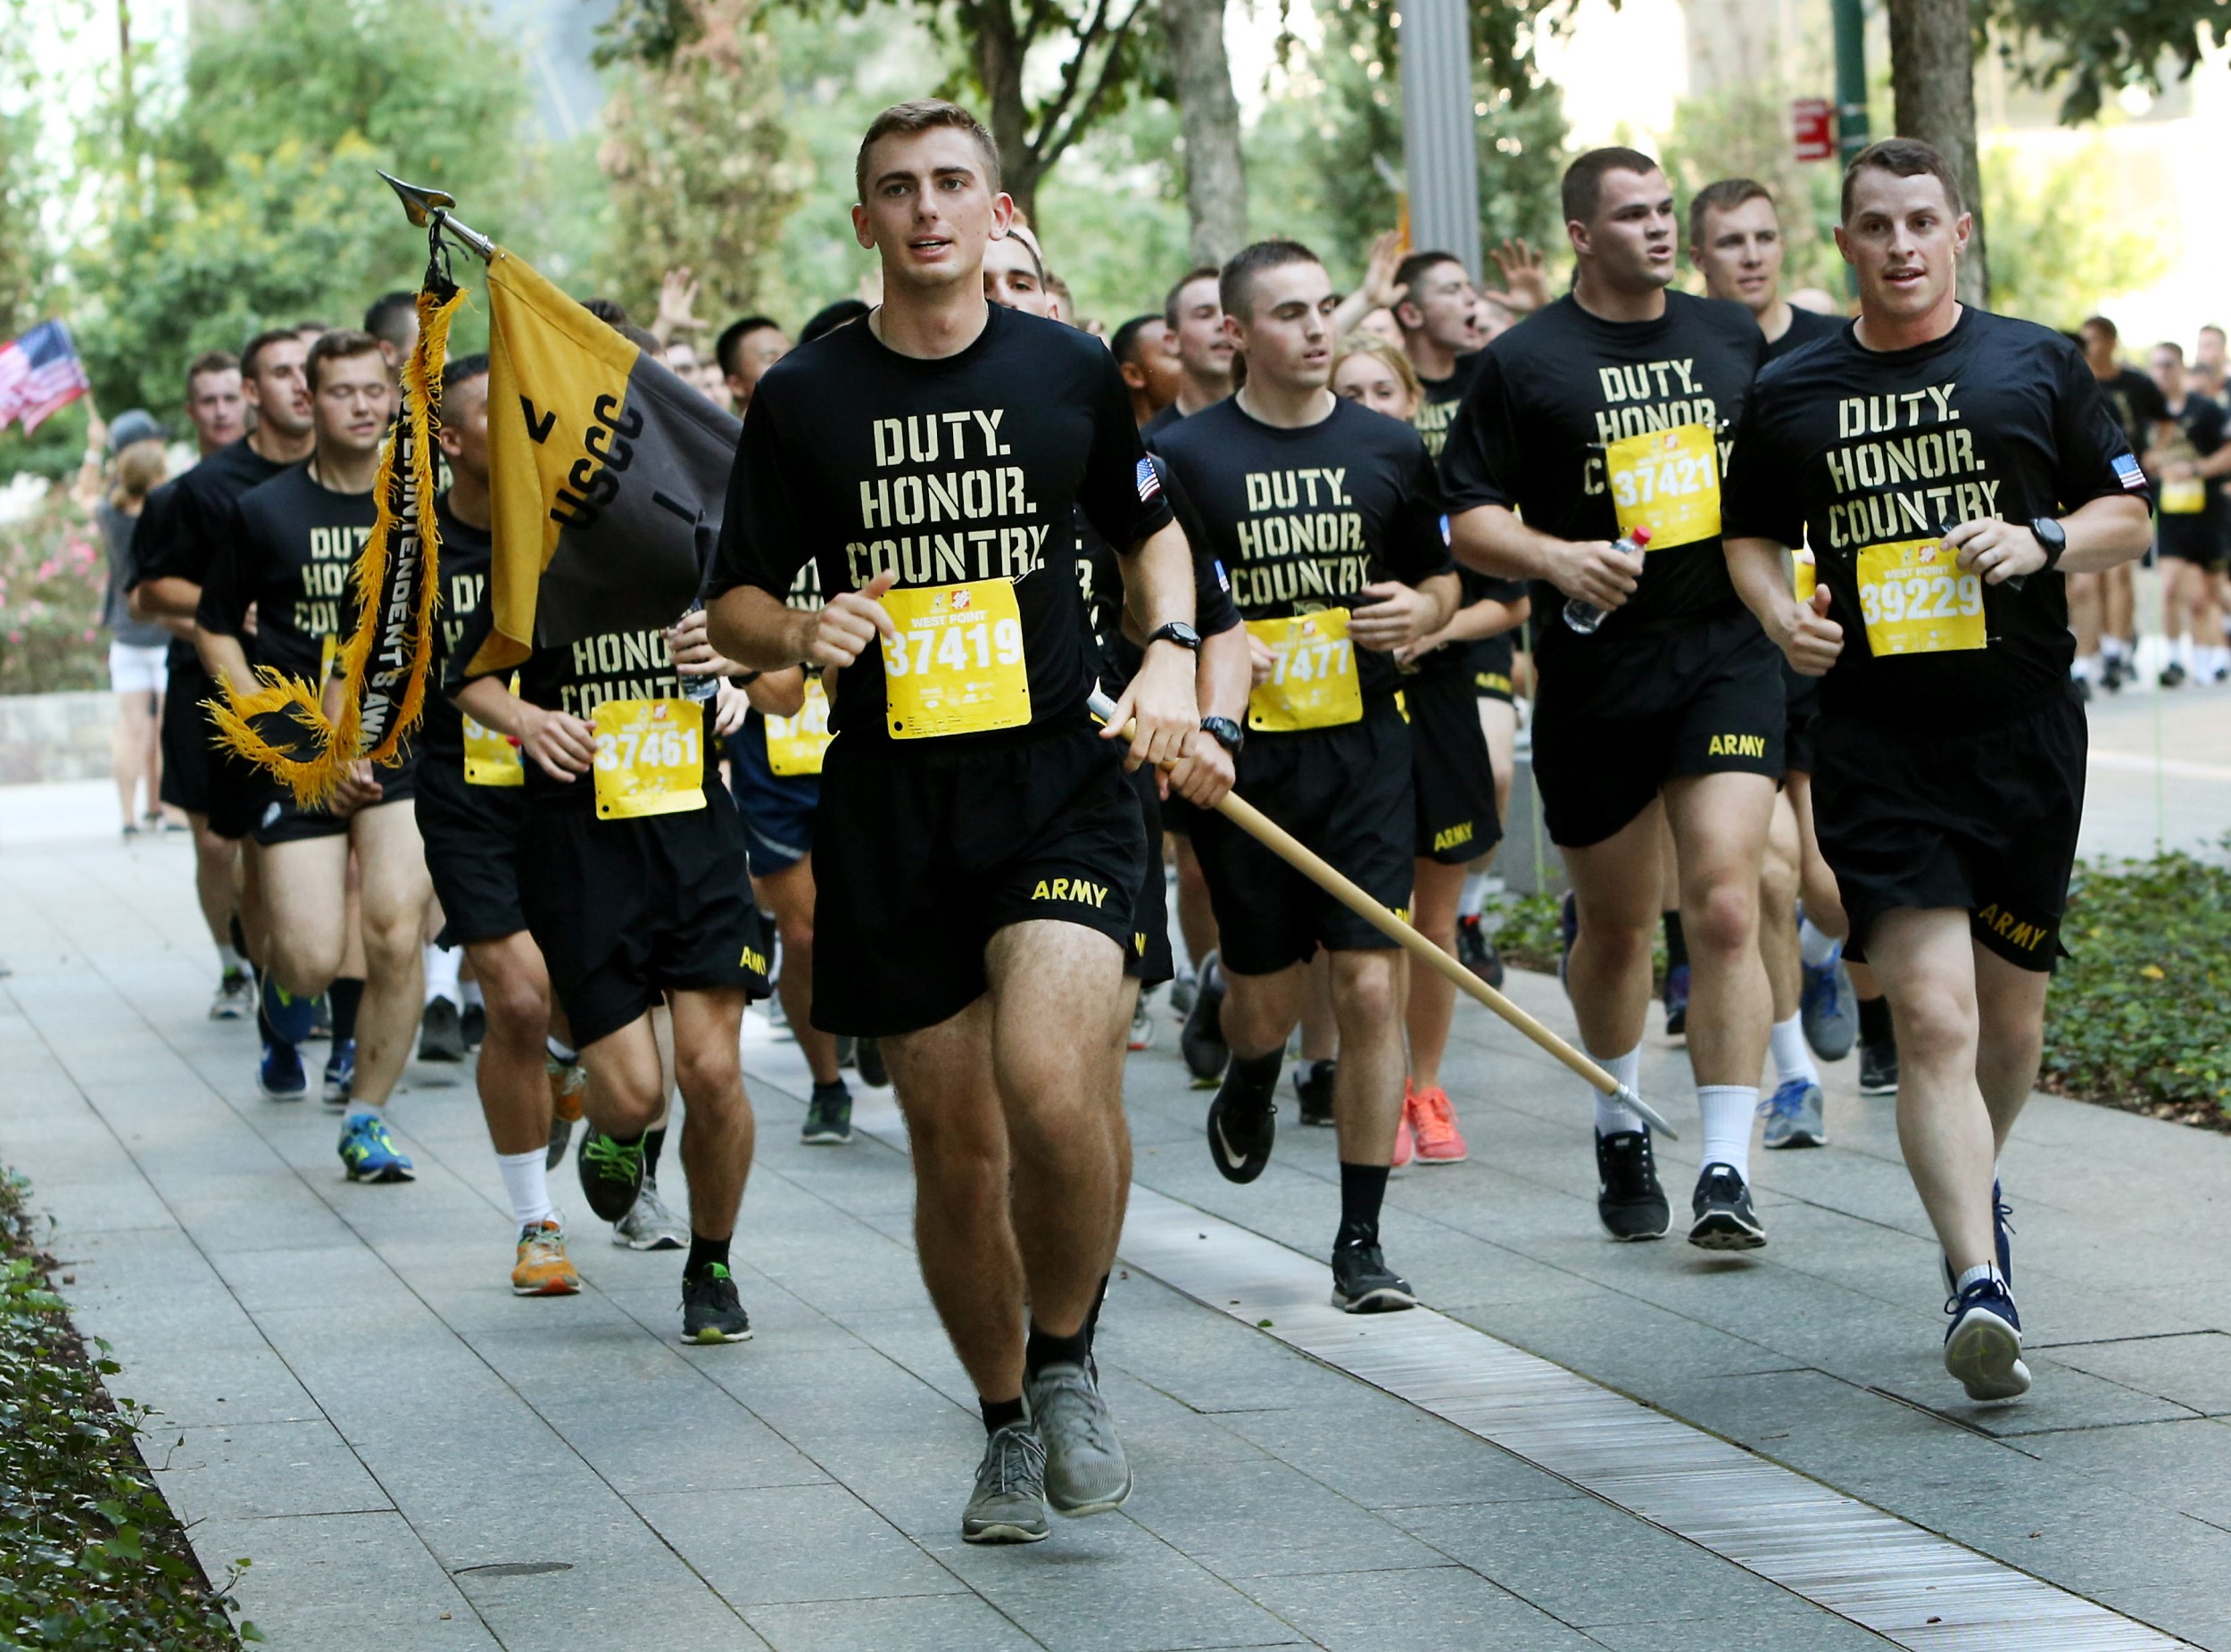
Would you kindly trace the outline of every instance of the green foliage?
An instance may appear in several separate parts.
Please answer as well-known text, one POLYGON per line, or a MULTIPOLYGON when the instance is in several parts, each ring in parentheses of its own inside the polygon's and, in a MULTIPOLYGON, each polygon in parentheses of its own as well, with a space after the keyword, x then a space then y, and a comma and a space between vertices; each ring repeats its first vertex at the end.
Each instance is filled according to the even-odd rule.
POLYGON ((2079 152, 2032 171, 2003 147, 1987 151, 1982 160, 1993 308, 2057 328, 2073 328, 2106 297, 2147 287, 2168 272, 2174 253, 2174 228, 2135 212, 2117 186, 2122 164, 2103 140, 2094 140, 2079 152))
MULTIPOLYGON (((1749 177, 1764 185, 1775 196, 1785 240, 1784 293, 1810 286, 1842 295, 1845 266, 1834 243, 1833 229, 1839 214, 1839 169, 1833 163, 1804 163, 1794 160, 1788 126, 1792 87, 1778 79, 1749 78, 1703 96, 1678 100, 1671 130, 1659 150, 1684 212, 1696 192, 1721 178, 1749 177)), ((1995 264, 1999 252, 1994 220, 1992 253, 1995 264)))
POLYGON ((2129 1106, 2204 1113, 2220 1125, 2231 1112, 2231 866, 2171 851, 2150 860, 2094 863, 2078 867, 2061 932, 2070 954, 2055 980, 2047 1002, 2044 1073, 2055 1089, 2129 1106))
POLYGON ((105 647, 99 628, 107 574, 97 530, 58 487, 37 512, 23 521, 0 522, 0 694, 94 689, 104 685, 105 647))
POLYGON ((241 1559, 220 1588, 209 1585, 137 1449, 147 1414, 112 1403, 102 1382, 120 1369, 102 1346, 89 1352, 72 1331, 42 1268, 53 1262, 36 1249, 20 1179, 0 1175, 0 1645, 63 1652, 158 1648, 166 1652, 210 1652, 263 1638, 251 1623, 231 1626, 228 1590, 249 1562, 241 1559))
MULTIPOLYGON (((1179 122, 1176 110, 1158 99, 1140 100, 1099 125, 1047 179, 1040 195, 1037 221, 1056 273, 1071 286, 1081 319, 1097 320, 1109 333, 1133 315, 1158 311, 1168 285, 1190 267, 1188 219, 1182 201, 1183 173, 1174 159, 1179 122)), ((1258 205, 1256 235, 1275 232, 1260 216, 1263 181, 1251 167, 1253 197, 1258 205)))
MULTIPOLYGON (((2023 84, 2041 87, 2067 85, 2060 119, 2071 126, 2096 119, 2109 93, 2134 84, 2160 93, 2166 77, 2188 78, 2211 45, 2231 37, 2223 0, 1989 0, 1977 8, 2001 38, 2003 55, 2023 84)), ((1994 265, 1998 256, 1997 227, 1992 225, 1994 265)))
POLYGON ((40 78, 27 48, 30 33, 27 0, 0 0, 0 339, 12 336, 37 319, 32 307, 43 282, 47 252, 40 207, 52 184, 37 152, 38 123, 36 101, 40 78))

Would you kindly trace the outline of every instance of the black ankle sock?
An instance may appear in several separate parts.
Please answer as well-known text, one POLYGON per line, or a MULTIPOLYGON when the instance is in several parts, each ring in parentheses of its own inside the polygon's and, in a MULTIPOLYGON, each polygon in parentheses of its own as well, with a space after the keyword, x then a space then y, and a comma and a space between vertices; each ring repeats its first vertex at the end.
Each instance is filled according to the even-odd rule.
POLYGON ((1388 1166, 1354 1164, 1343 1161, 1339 1164, 1342 1217, 1335 1249, 1378 1242, 1379 1216, 1389 1173, 1388 1166))
MULTIPOLYGON (((642 1138, 644 1152, 644 1172, 646 1178, 654 1179, 667 1134, 667 1127, 662 1126, 647 1130, 642 1138)), ((719 1259, 726 1260, 725 1254, 719 1259)))
POLYGON ((359 1011, 366 984, 361 978, 339 977, 331 982, 328 991, 333 1031, 333 1041, 337 1045, 354 1039, 359 1011))
POLYGON ((709 1239, 693 1231, 689 1250, 684 1268, 684 1277, 701 1277, 714 1264, 726 1268, 728 1265, 731 1241, 729 1238, 709 1239))
POLYGON ((1262 1056, 1245 1058, 1234 1054, 1229 1063, 1227 1082, 1235 1083, 1240 1092, 1259 1101, 1266 1101, 1273 1095, 1283 1061, 1284 1053, 1282 1047, 1262 1056))
POLYGON ((1662 917, 1670 968, 1687 965, 1689 961, 1687 951, 1680 913, 1677 910, 1668 910, 1662 917))
POLYGON ((1860 1034, 1861 1041, 1872 1044, 1879 1044, 1889 1039, 1893 1033, 1891 1015, 1887 997, 1857 1000, 1860 1034))
POLYGON ((849 1099, 849 1087, 840 1075, 837 1079, 826 1083, 816 1080, 812 1086, 812 1099, 818 1100, 828 1094, 849 1099))
POLYGON ((1097 1327, 1108 1287, 1109 1275, 1103 1274, 1088 1315, 1082 1333, 1088 1350, 1092 1347, 1096 1340, 1097 1327))
MULTIPOLYGON (((233 950, 245 960, 248 956, 248 950, 244 930, 239 916, 236 911, 228 920, 228 930, 233 950)), ((253 970, 252 962, 249 967, 253 970)))
POLYGON ((1057 1336, 1044 1331, 1033 1322, 1030 1324, 1026 1340, 1025 1364, 1026 1375, 1034 1375, 1046 1366, 1056 1363, 1068 1363, 1082 1366, 1091 1351, 1091 1326, 1089 1323, 1071 1336, 1057 1336))
POLYGON ((988 1436, 1002 1427, 1023 1421, 1024 1417, 1024 1403, 1020 1397, 998 1402, 979 1398, 979 1407, 988 1436))

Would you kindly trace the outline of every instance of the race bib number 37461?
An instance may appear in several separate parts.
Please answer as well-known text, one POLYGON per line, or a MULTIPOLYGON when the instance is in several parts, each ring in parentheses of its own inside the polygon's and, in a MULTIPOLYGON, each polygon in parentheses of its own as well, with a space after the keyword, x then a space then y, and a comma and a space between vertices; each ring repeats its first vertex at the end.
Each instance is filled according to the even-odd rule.
POLYGON ((1649 554, 1719 535, 1721 530, 1721 492, 1714 431, 1704 424, 1693 424, 1663 430, 1646 432, 1610 443, 1606 448, 1606 471, 1621 535, 1644 527, 1650 533, 1649 554))
POLYGON ((1032 718, 1029 678, 1017 595, 1011 580, 988 579, 957 585, 891 590, 881 599, 895 627, 894 635, 882 639, 888 727, 892 738, 908 741, 1021 726, 1032 718))
POLYGON ((1876 657, 1981 650, 1987 642, 1981 577, 1959 568, 1956 550, 1932 538, 1866 546, 1856 558, 1860 602, 1870 652, 1876 657))
POLYGON ((600 818, 626 818, 704 809, 702 715, 697 705, 684 699, 661 698, 601 701, 593 711, 595 750, 593 768, 596 810, 600 818))

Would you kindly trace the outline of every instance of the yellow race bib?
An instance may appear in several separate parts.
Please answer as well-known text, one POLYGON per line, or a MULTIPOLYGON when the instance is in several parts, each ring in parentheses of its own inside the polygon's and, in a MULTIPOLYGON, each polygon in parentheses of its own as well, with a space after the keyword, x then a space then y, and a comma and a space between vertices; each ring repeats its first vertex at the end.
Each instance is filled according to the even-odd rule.
POLYGON ((1857 566, 1861 606, 1870 652, 1874 657, 1978 650, 1987 645, 1981 577, 1957 567, 1957 551, 1931 538, 1868 546, 1858 553, 1857 566))
POLYGON ((777 776, 817 776, 822 771, 825 752, 832 739, 829 730, 830 706, 819 677, 809 677, 805 684, 805 701, 797 716, 787 718, 767 717, 765 722, 767 749, 770 771, 777 776))
POLYGON ((1801 548, 1793 552, 1793 579, 1794 592, 1797 602, 1810 605, 1814 596, 1818 583, 1816 560, 1809 550, 1801 548))
POLYGON ((1621 535, 1643 527, 1652 535, 1646 552, 1652 553, 1718 535, 1721 530, 1720 479, 1714 432, 1707 425, 1693 424, 1634 436, 1606 444, 1606 469, 1621 535))
POLYGON ((595 745, 593 768, 596 809, 600 818, 624 818, 694 810, 704 807, 702 714, 696 703, 682 699, 605 701, 593 710, 595 745))
POLYGON ((2191 515, 2203 513, 2206 503, 2206 483, 2197 476, 2177 479, 2163 479, 2160 490, 2160 509, 2163 515, 2191 515))
POLYGON ((1031 697, 1017 595, 1012 581, 991 578, 958 585, 890 590, 882 600, 896 627, 896 635, 883 639, 888 727, 892 739, 923 739, 1021 726, 1031 721, 1031 697))
MULTIPOLYGON (((469 715, 460 713, 465 748, 464 776, 468 784, 488 786, 519 786, 524 784, 523 751, 507 737, 484 726, 469 715)), ((515 672, 509 682, 510 690, 516 696, 518 678, 515 672)))
POLYGON ((1271 677, 1250 691, 1248 726, 1260 732, 1288 732, 1359 722, 1364 710, 1348 626, 1349 610, 1334 607, 1319 612, 1246 622, 1248 632, 1268 647, 1273 660, 1271 677))

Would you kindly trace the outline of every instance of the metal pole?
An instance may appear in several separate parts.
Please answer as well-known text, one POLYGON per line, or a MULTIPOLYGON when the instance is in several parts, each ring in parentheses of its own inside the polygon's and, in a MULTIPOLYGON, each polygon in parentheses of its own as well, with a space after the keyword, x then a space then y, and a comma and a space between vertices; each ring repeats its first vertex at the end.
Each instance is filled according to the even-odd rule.
MULTIPOLYGON (((1863 0, 1831 0, 1836 66, 1836 94, 1839 166, 1847 166, 1870 142, 1863 0)), ((1857 297, 1856 273, 1847 268, 1845 274, 1847 296, 1857 297)))
POLYGON ((1412 245, 1419 250, 1446 251, 1460 260, 1477 281, 1481 276, 1481 241, 1469 12, 1464 0, 1404 0, 1399 33, 1405 153, 1412 245))

